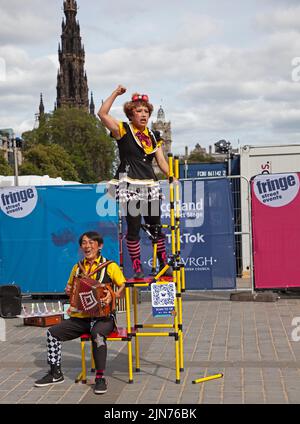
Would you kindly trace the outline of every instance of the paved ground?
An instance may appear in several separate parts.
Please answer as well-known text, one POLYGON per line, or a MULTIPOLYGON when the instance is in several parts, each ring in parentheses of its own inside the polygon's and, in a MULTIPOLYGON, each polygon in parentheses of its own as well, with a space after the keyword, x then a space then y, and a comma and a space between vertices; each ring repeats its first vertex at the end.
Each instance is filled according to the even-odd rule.
MULTIPOLYGON (((44 375, 46 368, 45 328, 24 326, 21 319, 5 319, 7 331, 7 342, 0 342, 0 404, 86 403, 123 404, 158 404, 167 403, 171 404, 244 403, 300 403, 300 342, 292 341, 292 319, 300 315, 300 296, 283 296, 276 302, 242 302, 230 301, 230 293, 225 292, 184 293, 185 370, 181 375, 181 385, 175 384, 175 364, 174 343, 171 338, 141 338, 141 372, 134 375, 134 384, 128 384, 127 363, 127 342, 110 342, 107 375, 109 383, 109 390, 107 394, 99 396, 93 394, 91 385, 75 384, 74 380, 80 369, 80 348, 79 341, 66 342, 63 346, 63 368, 66 382, 57 386, 48 388, 34 388, 33 381, 44 375), (224 372, 224 378, 200 384, 192 384, 192 380, 207 375, 224 372)), ((139 306, 140 322, 161 322, 151 317, 150 303, 142 296, 143 301, 139 306)), ((125 324, 125 313, 118 313, 119 326, 125 324)))

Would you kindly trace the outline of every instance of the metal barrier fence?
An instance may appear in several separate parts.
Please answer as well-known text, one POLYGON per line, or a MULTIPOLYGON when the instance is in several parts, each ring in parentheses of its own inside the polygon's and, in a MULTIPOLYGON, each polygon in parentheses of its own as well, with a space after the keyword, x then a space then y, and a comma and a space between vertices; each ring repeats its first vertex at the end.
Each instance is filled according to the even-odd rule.
POLYGON ((237 278, 249 278, 252 292, 254 290, 253 271, 252 233, 251 210, 251 198, 250 183, 245 177, 238 175, 239 176, 233 175, 225 177, 229 179, 232 189, 234 220, 235 250, 236 248, 236 262, 237 278))
POLYGON ((214 179, 214 180, 227 178, 230 182, 232 195, 234 223, 235 248, 236 262, 236 278, 250 278, 251 289, 253 290, 254 286, 253 277, 253 264, 252 241, 251 203, 251 196, 250 181, 246 178, 240 175, 229 175, 231 176, 211 177, 207 177, 199 178, 199 180, 209 180, 214 179))

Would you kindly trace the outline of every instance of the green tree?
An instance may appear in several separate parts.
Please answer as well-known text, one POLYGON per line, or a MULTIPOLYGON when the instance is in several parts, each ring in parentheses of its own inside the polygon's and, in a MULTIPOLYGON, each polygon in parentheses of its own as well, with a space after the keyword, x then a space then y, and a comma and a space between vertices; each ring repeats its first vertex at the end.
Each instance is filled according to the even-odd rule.
POLYGON ((205 150, 201 148, 200 144, 198 143, 197 143, 194 149, 195 150, 192 150, 190 154, 187 158, 188 162, 192 163, 207 162, 213 162, 215 161, 213 157, 210 155, 205 153, 205 150))
POLYGON ((13 170, 6 160, 5 160, 4 156, 4 152, 1 152, 0 150, 0 175, 6 176, 10 176, 14 174, 13 170))
POLYGON ((19 169, 19 173, 23 175, 48 175, 53 178, 60 177, 66 180, 73 180, 78 181, 79 177, 69 155, 61 146, 54 144, 47 145, 37 144, 28 149, 24 153, 24 161, 19 169))
POLYGON ((53 144, 62 146, 69 155, 74 166, 79 176, 79 181, 85 183, 94 183, 111 178, 116 157, 116 145, 112 138, 108 136, 106 130, 100 121, 83 110, 76 108, 59 108, 51 114, 46 115, 44 120, 38 128, 32 131, 24 133, 23 136, 27 150, 38 144, 51 145, 53 144))
POLYGON ((195 151, 194 152, 190 152, 192 153, 188 156, 188 162, 192 163, 199 162, 214 162, 214 160, 211 156, 207 155, 203 155, 202 153, 195 151))

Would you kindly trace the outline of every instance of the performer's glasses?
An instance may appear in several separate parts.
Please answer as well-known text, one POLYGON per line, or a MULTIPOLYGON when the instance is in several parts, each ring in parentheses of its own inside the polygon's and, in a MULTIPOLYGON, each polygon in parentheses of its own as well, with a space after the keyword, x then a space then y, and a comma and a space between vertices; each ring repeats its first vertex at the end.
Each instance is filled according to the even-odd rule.
POLYGON ((136 101, 141 100, 147 102, 149 101, 149 99, 148 95, 142 94, 144 95, 136 95, 132 96, 132 100, 133 102, 136 101))

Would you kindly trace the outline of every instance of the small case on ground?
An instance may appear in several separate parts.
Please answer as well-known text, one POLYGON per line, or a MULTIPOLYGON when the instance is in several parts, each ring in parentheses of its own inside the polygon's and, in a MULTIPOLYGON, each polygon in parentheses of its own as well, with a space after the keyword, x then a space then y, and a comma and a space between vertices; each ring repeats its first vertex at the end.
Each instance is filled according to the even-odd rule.
POLYGON ((37 316, 24 318, 24 325, 35 326, 43 327, 47 327, 55 325, 61 323, 63 318, 63 314, 56 314, 58 315, 42 316, 37 316))

